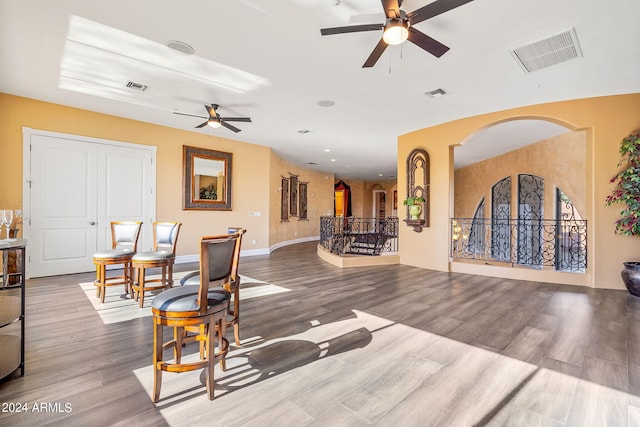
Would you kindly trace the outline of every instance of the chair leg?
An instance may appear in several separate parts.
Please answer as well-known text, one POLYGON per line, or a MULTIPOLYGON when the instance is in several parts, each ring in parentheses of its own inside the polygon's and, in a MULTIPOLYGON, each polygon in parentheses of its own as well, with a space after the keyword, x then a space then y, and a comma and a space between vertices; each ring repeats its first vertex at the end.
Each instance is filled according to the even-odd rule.
POLYGON ((99 265, 96 265, 96 278, 95 282, 96 286, 96 297, 100 298, 101 287, 100 289, 101 279, 101 265, 97 264, 99 265))
MULTIPOLYGON (((217 323, 219 326, 215 328, 218 334, 218 341, 219 351, 223 354, 220 360, 220 366, 222 371, 226 371, 226 354, 225 354, 228 350, 228 343, 225 347, 225 343, 226 339, 225 337, 226 329, 226 310, 225 313, 219 321, 219 323, 217 323)), ((211 324, 209 326, 211 330, 216 324, 211 324)))
POLYGON ((176 364, 181 363, 181 359, 182 349, 183 344, 182 341, 186 330, 182 327, 175 327, 174 330, 174 359, 176 364))
POLYGON ((100 299, 101 303, 105 303, 106 291, 106 265, 102 264, 103 265, 100 265, 100 299))
POLYGON ((206 386, 209 400, 214 400, 214 377, 215 355, 215 335, 216 331, 215 324, 211 322, 214 320, 213 314, 210 318, 209 324, 207 330, 206 349, 208 364, 207 370, 208 374, 206 380, 206 386))
POLYGON ((233 303, 234 335, 236 345, 240 347, 239 327, 239 323, 240 318, 239 313, 240 309, 239 290, 235 290, 233 298, 234 299, 233 303))
POLYGON ((138 289, 137 298, 139 302, 139 306, 141 309, 144 305, 144 297, 145 291, 144 293, 145 283, 145 269, 144 267, 140 267, 139 269, 138 267, 138 289))
POLYGON ((169 287, 173 287, 173 262, 171 262, 168 266, 168 281, 169 287))
MULTIPOLYGON (((201 339, 200 341, 199 339, 199 345, 200 359, 204 359, 207 357, 206 354, 206 349, 207 351, 206 344, 207 344, 205 340, 201 339)), ((198 334, 201 338, 205 338, 208 334, 208 330, 206 325, 200 325, 198 334)))
POLYGON ((131 269, 132 264, 127 262, 124 266, 123 272, 124 280, 124 285, 125 295, 129 295, 129 294, 131 287, 132 277, 131 273, 132 267, 131 269))
POLYGON ((163 354, 163 335, 162 326, 160 323, 158 318, 154 316, 154 346, 153 359, 154 373, 153 400, 154 403, 158 402, 160 393, 162 374, 161 366, 163 354))

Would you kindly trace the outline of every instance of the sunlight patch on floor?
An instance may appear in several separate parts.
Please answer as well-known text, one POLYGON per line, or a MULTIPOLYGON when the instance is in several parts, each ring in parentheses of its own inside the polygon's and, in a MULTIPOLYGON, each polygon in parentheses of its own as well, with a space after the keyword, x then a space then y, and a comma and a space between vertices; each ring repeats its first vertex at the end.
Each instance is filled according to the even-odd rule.
MULTIPOLYGON (((101 318, 104 324, 109 324, 127 321, 132 319, 146 317, 151 317, 151 305, 154 295, 162 291, 148 292, 145 294, 144 307, 140 308, 137 302, 129 296, 125 298, 123 285, 107 287, 107 292, 104 305, 96 295, 96 288, 92 281, 79 284, 85 295, 101 318)), ((290 291, 289 289, 245 276, 241 276, 241 280, 240 299, 243 300, 281 293, 290 291)), ((180 278, 190 272, 180 272, 173 275, 175 284, 179 284, 180 278)), ((159 277, 159 274, 147 277, 153 279, 159 277)))
MULTIPOLYGON (((487 425, 494 426, 586 425, 593 419, 610 420, 629 416, 629 423, 640 414, 634 409, 638 399, 626 393, 427 332, 353 309, 351 318, 325 324, 311 319, 305 332, 269 340, 254 337, 243 342, 243 347, 231 351, 227 358, 227 371, 223 373, 217 365, 214 402, 207 400, 203 370, 179 374, 162 372, 161 400, 156 404, 169 426, 193 425, 195 413, 201 420, 214 419, 221 424, 275 424, 285 416, 288 421, 296 420, 303 424, 313 420, 319 425, 332 425, 326 414, 334 414, 337 420, 356 419, 359 424, 414 425, 418 419, 421 425, 487 425), (273 408, 287 408, 287 414, 280 414, 273 408)), ((143 387, 151 397, 154 373, 151 365, 133 371, 143 387)))

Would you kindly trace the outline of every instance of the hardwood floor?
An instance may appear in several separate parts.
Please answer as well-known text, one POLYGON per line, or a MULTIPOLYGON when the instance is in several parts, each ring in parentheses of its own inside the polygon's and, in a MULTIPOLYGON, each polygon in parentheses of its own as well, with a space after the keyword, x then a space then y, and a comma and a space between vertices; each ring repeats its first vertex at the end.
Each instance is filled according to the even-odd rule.
MULTIPOLYGON (((91 426, 114 425, 139 426, 268 426, 636 426, 640 425, 640 333, 634 322, 640 319, 640 301, 624 292, 436 272, 398 265, 341 269, 317 259, 315 242, 277 249, 272 255, 241 258, 240 273, 251 278, 243 282, 241 305, 241 348, 232 346, 225 373, 216 368, 216 399, 207 400, 202 371, 178 374, 164 373, 160 403, 151 403, 152 324, 148 305, 141 309, 125 307, 118 287, 109 288, 105 305, 95 304, 95 291, 86 292, 79 284, 93 280, 94 273, 34 279, 27 282, 26 375, 0 383, 0 426, 91 426)), ((177 272, 196 269, 193 265, 176 265, 177 272)))

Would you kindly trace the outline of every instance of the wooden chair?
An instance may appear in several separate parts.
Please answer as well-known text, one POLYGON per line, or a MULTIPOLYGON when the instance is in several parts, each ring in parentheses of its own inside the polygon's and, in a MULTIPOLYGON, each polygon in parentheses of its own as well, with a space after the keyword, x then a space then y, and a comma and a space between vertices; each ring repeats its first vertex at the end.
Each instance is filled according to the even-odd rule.
POLYGON ((132 266, 136 273, 132 288, 132 293, 141 308, 144 306, 144 299, 145 291, 149 291, 165 289, 173 286, 173 269, 177 242, 180 229, 182 224, 179 222, 153 222, 153 236, 154 240, 153 251, 138 253, 133 256, 132 261, 132 266), (147 268, 161 268, 161 278, 148 280, 145 275, 147 268))
POLYGON ((239 234, 202 237, 200 245, 200 266, 198 286, 186 286, 169 289, 156 296, 152 303, 152 310, 154 329, 154 348, 153 355, 154 377, 153 401, 157 403, 160 394, 162 371, 177 372, 190 371, 206 367, 207 373, 206 385, 209 399, 214 399, 214 365, 219 362, 225 370, 225 360, 229 345, 228 340, 224 337, 226 328, 226 315, 229 307, 230 293, 223 288, 231 279, 231 275, 236 267, 235 253, 240 242, 239 234), (182 363, 182 345, 194 341, 200 342, 199 360, 182 363), (173 364, 163 360, 163 349, 173 348, 174 354, 173 364), (173 339, 163 342, 163 327, 173 327, 173 339), (186 335, 188 330, 193 335, 186 335))
MULTIPOLYGON (((232 297, 228 312, 226 328, 233 327, 234 331, 235 344, 240 347, 240 338, 239 334, 240 320, 240 298, 239 294, 240 286, 240 278, 238 271, 242 236, 246 233, 246 229, 239 227, 229 227, 226 231, 230 234, 239 234, 239 240, 234 257, 235 261, 234 265, 234 269, 231 274, 231 280, 225 286, 225 290, 231 293, 232 297)), ((180 283, 184 286, 193 285, 197 285, 199 280, 199 272, 193 272, 186 275, 182 278, 180 283)))
POLYGON ((125 293, 128 294, 133 284, 133 277, 132 258, 136 253, 142 222, 124 221, 115 221, 110 223, 112 240, 112 249, 94 253, 93 258, 93 262, 96 267, 96 279, 94 283, 96 287, 96 296, 100 298, 101 303, 105 303, 106 289, 107 286, 119 285, 124 284, 125 288, 125 293), (106 272, 106 265, 118 265, 123 264, 123 275, 108 278, 106 272))

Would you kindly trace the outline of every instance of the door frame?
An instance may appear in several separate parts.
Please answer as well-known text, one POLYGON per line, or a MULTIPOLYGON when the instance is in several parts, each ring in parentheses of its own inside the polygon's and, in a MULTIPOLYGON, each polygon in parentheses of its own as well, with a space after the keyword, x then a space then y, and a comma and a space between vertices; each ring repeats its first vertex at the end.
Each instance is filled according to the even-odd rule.
POLYGON ((372 197, 373 201, 372 212, 373 210, 372 218, 379 219, 378 212, 379 214, 380 200, 380 193, 384 194, 385 200, 384 204, 385 218, 387 217, 386 203, 386 190, 375 189, 373 190, 372 191, 372 197))
MULTIPOLYGON (((151 189, 151 200, 149 225, 156 219, 156 167, 157 146, 145 145, 113 140, 104 139, 72 134, 35 129, 28 127, 22 127, 23 139, 23 177, 22 200, 23 222, 22 233, 24 238, 28 240, 31 236, 31 223, 30 219, 32 215, 31 200, 31 139, 32 135, 39 135, 47 137, 66 139, 94 144, 97 144, 144 150, 148 151, 151 156, 152 166, 149 171, 150 175, 149 177, 151 189)), ((27 254, 26 271, 26 277, 30 278, 29 270, 30 266, 27 254)))

